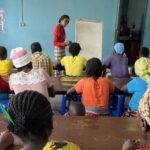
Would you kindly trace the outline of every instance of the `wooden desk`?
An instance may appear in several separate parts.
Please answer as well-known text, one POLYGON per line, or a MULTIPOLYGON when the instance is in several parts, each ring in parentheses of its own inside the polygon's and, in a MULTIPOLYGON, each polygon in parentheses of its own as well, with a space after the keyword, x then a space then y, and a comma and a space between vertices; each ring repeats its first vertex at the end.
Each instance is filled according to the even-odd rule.
MULTIPOLYGON (((83 117, 60 117, 56 116, 58 117, 54 117, 54 128, 53 133, 50 139, 55 140, 66 140, 71 141, 75 143, 80 146, 81 150, 121 150, 122 145, 124 141, 125 140, 129 138, 130 139, 141 139, 142 146, 143 145, 149 145, 143 141, 138 131, 138 127, 137 122, 135 118, 122 118, 102 117, 89 118, 83 117)), ((0 123, 0 131, 4 131, 5 127, 4 124, 0 123)), ((16 144, 15 146, 8 149, 9 150, 17 150, 18 146, 16 144)), ((15 143, 20 145, 20 143, 17 139, 15 143)))
MULTIPOLYGON (((83 78, 81 77, 51 77, 52 83, 54 86, 54 88, 56 92, 56 94, 66 94, 67 90, 72 87, 81 79, 83 78)), ((129 78, 110 78, 111 80, 114 84, 114 85, 120 89, 120 88, 128 83, 131 79, 129 78)))

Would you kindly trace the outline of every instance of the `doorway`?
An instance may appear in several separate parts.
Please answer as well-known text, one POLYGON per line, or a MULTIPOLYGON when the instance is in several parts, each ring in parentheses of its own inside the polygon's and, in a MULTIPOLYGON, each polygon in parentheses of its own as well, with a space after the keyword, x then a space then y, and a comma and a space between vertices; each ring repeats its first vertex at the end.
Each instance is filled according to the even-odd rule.
POLYGON ((145 25, 147 9, 148 0, 120 0, 118 19, 117 31, 116 40, 117 41, 123 42, 125 46, 125 52, 129 60, 129 64, 132 65, 134 65, 135 61, 139 58, 139 52, 142 45, 143 38, 144 34, 145 25))

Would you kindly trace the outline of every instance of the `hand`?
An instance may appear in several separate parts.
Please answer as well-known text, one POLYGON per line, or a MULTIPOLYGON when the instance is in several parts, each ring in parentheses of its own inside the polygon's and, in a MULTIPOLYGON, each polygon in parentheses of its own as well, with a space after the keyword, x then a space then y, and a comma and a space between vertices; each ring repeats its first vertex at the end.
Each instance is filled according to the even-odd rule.
POLYGON ((126 52, 125 54, 124 52, 123 57, 127 57, 126 52))
POLYGON ((122 147, 122 150, 136 150, 138 147, 140 143, 140 141, 138 140, 129 140, 129 139, 125 141, 122 147))
POLYGON ((68 46, 73 42, 69 41, 67 41, 65 42, 66 46, 68 46))
POLYGON ((51 146, 50 148, 52 148, 52 150, 57 150, 62 148, 66 146, 68 144, 64 142, 54 142, 51 146))
POLYGON ((0 136, 0 150, 4 150, 8 147, 14 143, 14 138, 10 132, 8 131, 4 131, 6 132, 2 132, 0 136))

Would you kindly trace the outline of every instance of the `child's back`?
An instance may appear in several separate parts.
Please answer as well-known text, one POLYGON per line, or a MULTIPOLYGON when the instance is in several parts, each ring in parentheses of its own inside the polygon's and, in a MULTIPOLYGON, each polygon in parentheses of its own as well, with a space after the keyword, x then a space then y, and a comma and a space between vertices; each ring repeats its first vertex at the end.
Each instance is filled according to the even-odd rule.
POLYGON ((113 92, 115 88, 111 81, 107 78, 103 77, 101 77, 103 69, 101 61, 97 58, 92 58, 87 61, 86 70, 87 77, 86 77, 82 79, 75 85, 74 89, 70 89, 68 92, 68 94, 72 93, 75 91, 79 94, 81 94, 82 95, 83 103, 85 107, 86 111, 86 115, 94 114, 97 115, 104 115, 109 113, 108 110, 108 108, 109 94, 113 92))
POLYGON ((42 52, 42 48, 40 44, 41 43, 35 42, 34 43, 33 42, 31 46, 32 52, 32 63, 33 69, 44 69, 51 77, 53 74, 53 69, 50 57, 46 55, 45 56, 42 52))
POLYGON ((66 75, 71 76, 82 76, 83 74, 83 70, 85 67, 86 63, 86 59, 84 57, 78 56, 72 57, 74 56, 65 56, 61 61, 61 66, 62 64, 65 68, 66 75))
POLYGON ((127 57, 122 55, 124 51, 124 45, 122 43, 118 43, 114 46, 115 52, 115 54, 113 54, 107 59, 102 63, 107 67, 111 69, 111 76, 114 78, 124 78, 129 77, 128 66, 128 59, 127 57))
POLYGON ((146 81, 139 77, 136 77, 130 81, 127 85, 127 89, 129 93, 133 94, 129 104, 130 109, 132 110, 130 111, 137 111, 138 109, 140 100, 146 91, 147 89, 147 85, 146 81))
POLYGON ((77 93, 82 93, 83 103, 86 109, 86 113, 90 113, 101 114, 108 114, 108 106, 109 94, 113 92, 114 91, 114 87, 110 80, 107 78, 101 78, 101 77, 96 80, 90 77, 89 78, 85 78, 81 80, 76 84, 75 89, 77 93))
POLYGON ((72 56, 67 56, 63 57, 61 61, 61 65, 65 67, 65 69, 66 75, 71 76, 82 76, 83 74, 83 69, 85 68, 86 64, 86 59, 84 57, 78 56, 79 53, 81 49, 80 45, 77 43, 71 43, 70 48, 69 46, 69 51, 72 56))

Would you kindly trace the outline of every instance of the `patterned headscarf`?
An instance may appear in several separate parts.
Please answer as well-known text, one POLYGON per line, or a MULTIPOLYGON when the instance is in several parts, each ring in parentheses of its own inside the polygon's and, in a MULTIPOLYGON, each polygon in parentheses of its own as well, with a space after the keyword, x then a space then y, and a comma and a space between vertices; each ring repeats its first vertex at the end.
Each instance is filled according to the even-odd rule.
POLYGON ((148 88, 148 89, 141 100, 139 106, 139 112, 142 118, 145 119, 149 126, 150 124, 150 88, 148 88))

